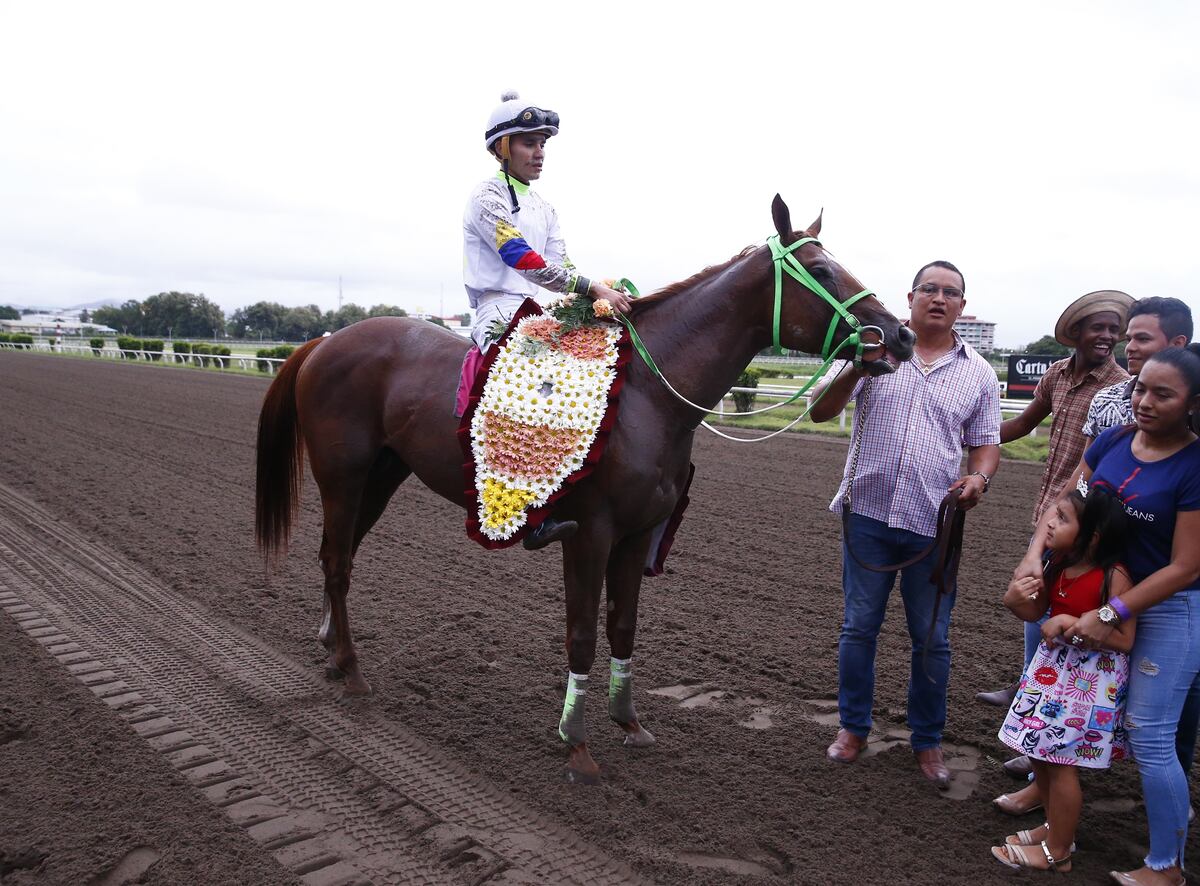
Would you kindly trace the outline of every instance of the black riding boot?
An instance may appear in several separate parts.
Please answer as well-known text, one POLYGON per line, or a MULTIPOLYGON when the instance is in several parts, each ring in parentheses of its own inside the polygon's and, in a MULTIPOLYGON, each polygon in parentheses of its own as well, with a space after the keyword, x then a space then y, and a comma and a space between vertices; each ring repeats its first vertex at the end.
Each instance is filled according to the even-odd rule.
POLYGON ((557 541, 563 541, 573 536, 578 529, 578 522, 572 520, 560 521, 552 517, 547 517, 543 522, 523 539, 523 546, 528 550, 537 550, 557 541))

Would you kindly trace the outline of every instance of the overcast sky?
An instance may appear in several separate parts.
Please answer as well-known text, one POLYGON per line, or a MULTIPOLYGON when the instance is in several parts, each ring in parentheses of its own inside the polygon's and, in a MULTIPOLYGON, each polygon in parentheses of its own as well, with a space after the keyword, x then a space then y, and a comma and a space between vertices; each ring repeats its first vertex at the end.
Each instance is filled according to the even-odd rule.
POLYGON ((954 261, 967 275, 968 313, 997 322, 997 343, 1016 347, 1049 332, 1065 304, 1093 288, 1121 288, 1136 296, 1175 295, 1199 310, 1200 3, 755 3, 494 3, 20 2, 0 0, 0 303, 58 307, 176 290, 202 292, 228 312, 258 300, 337 307, 339 274, 346 301, 450 314, 467 309, 461 278, 461 215, 471 187, 496 169, 482 145, 486 119, 506 87, 563 116, 538 188, 558 209, 572 257, 585 275, 631 277, 645 293, 719 261, 771 234, 770 199, 781 191, 799 228, 825 207, 823 242, 899 316, 916 267, 936 257, 954 261))

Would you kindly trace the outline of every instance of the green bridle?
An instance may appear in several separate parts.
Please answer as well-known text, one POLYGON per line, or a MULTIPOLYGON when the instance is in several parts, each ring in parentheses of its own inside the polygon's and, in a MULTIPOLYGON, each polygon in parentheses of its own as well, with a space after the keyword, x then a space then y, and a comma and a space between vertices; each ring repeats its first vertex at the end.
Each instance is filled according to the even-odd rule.
POLYGON ((847 308, 873 293, 869 290, 864 290, 849 298, 844 302, 840 302, 822 286, 792 253, 800 247, 809 243, 820 245, 820 241, 813 237, 804 237, 787 246, 782 246, 780 235, 774 235, 766 241, 771 251, 774 266, 775 288, 773 312, 773 346, 781 355, 784 351, 781 344, 781 321, 783 278, 785 272, 831 306, 834 312, 823 345, 821 355, 827 364, 848 346, 855 347, 854 365, 861 368, 864 350, 880 347, 884 337, 883 330, 877 326, 862 327, 859 320, 847 308), (844 321, 851 329, 851 333, 831 350, 831 346, 839 321, 844 321), (879 342, 863 342, 862 333, 873 330, 879 337, 879 342))
MULTIPOLYGON (((774 235, 767 240, 774 266, 775 287, 773 313, 773 345, 782 354, 780 331, 784 272, 828 303, 834 311, 822 348, 822 364, 806 383, 787 399, 766 409, 772 409, 786 406, 802 397, 819 381, 836 358, 846 347, 853 346, 855 350, 854 366, 861 369, 863 351, 883 347, 884 334, 880 326, 864 325, 847 309, 873 292, 865 289, 841 303, 821 285, 792 253, 801 246, 810 243, 820 244, 816 238, 808 237, 802 238, 786 247, 781 244, 779 235, 774 235), (851 328, 851 333, 835 347, 831 347, 839 321, 845 321, 851 328), (862 335, 867 332, 873 332, 879 335, 879 342, 863 342, 862 335)), ((664 377, 652 358, 630 320, 619 313, 618 318, 628 331, 632 345, 651 371, 678 397, 689 405, 708 413, 715 412, 682 398, 664 377)), ((640 294, 629 279, 621 279, 617 285, 636 298, 640 294)), ((814 402, 804 414, 808 414, 814 402)))

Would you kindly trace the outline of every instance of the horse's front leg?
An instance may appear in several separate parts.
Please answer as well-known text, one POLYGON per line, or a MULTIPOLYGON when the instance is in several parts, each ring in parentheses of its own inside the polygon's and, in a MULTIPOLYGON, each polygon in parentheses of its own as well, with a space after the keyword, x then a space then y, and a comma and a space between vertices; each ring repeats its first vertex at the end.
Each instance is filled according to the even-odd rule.
POLYGON ((608 564, 606 580, 607 594, 607 634, 611 651, 608 709, 610 718, 620 726, 625 734, 625 746, 646 747, 654 743, 654 736, 640 725, 633 701, 632 659, 637 623, 639 592, 649 548, 656 531, 652 528, 642 533, 625 538, 613 548, 608 564))
POLYGON ((570 747, 566 775, 568 781, 591 784, 599 780, 599 769, 587 747, 587 733, 584 709, 589 683, 589 673, 594 662, 597 636, 598 610, 605 569, 611 546, 610 534, 593 520, 591 525, 584 525, 576 536, 564 543, 563 555, 566 613, 566 647, 569 671, 563 710, 559 725, 559 737, 570 747))

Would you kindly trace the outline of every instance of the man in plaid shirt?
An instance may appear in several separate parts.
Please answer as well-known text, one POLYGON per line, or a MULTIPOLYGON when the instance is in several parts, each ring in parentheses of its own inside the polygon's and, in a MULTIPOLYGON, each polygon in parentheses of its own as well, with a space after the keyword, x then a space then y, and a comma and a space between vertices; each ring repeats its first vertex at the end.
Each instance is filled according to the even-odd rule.
MULTIPOLYGON (((848 532, 843 551, 844 620, 839 641, 839 709, 841 729, 826 753, 834 761, 852 763, 865 746, 872 724, 876 644, 897 572, 875 572, 860 567, 848 548, 863 562, 878 565, 900 563, 927 548, 935 535, 938 506, 949 490, 962 489, 958 507, 967 510, 979 503, 999 465, 999 385, 992 367, 953 331, 966 302, 963 274, 951 263, 937 260, 920 269, 908 297, 911 329, 918 335, 913 357, 890 375, 869 379, 847 364, 827 386, 811 414, 816 422, 838 416, 852 397, 858 401, 852 434, 859 447, 848 532), (961 471, 963 448, 969 450, 966 471, 961 471)), ((951 779, 940 746, 945 722, 950 661, 949 622, 956 589, 951 587, 934 613, 937 589, 930 580, 937 554, 934 550, 899 573, 913 655, 907 698, 912 747, 924 776, 944 789, 951 779), (936 624, 926 648, 926 636, 936 616, 936 624)), ((847 492, 854 449, 852 445, 842 483, 830 507, 837 513, 847 492)))

